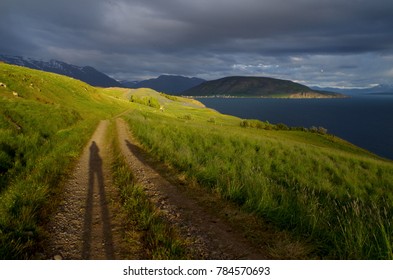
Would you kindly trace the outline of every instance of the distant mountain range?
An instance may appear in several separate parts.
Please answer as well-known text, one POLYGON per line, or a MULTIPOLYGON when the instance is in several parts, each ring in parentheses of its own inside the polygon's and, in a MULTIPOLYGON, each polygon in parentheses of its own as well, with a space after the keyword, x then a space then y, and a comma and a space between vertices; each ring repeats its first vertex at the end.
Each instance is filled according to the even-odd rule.
POLYGON ((222 96, 255 97, 276 97, 299 98, 320 98, 345 97, 342 95, 337 93, 314 90, 304 85, 292 81, 263 77, 255 77, 236 76, 232 77, 227 77, 215 80, 205 82, 183 92, 182 95, 189 96, 222 96))
POLYGON ((352 95, 373 94, 393 94, 393 85, 386 85, 382 84, 377 86, 366 88, 353 88, 347 89, 349 88, 341 88, 329 87, 325 88, 319 87, 313 87, 311 88, 315 90, 330 91, 336 92, 348 95, 352 95))
POLYGON ((205 80, 198 78, 193 77, 193 78, 186 77, 182 76, 170 75, 162 75, 157 78, 150 79, 137 82, 123 82, 122 85, 126 87, 135 88, 150 88, 160 92, 164 92, 164 93, 177 95, 186 90, 205 82, 205 80))
POLYGON ((135 88, 135 85, 139 83, 141 81, 132 81, 124 80, 120 80, 119 82, 123 87, 128 88, 135 88))
POLYGON ((240 96, 295 97, 307 98, 330 97, 341 97, 338 93, 346 95, 350 95, 371 94, 375 93, 384 94, 393 94, 393 85, 379 85, 374 87, 358 89, 347 89, 331 87, 327 88, 317 87, 310 87, 290 81, 263 77, 226 77, 218 80, 208 81, 198 78, 192 78, 175 75, 162 75, 156 78, 140 81, 117 81, 92 67, 88 66, 77 66, 56 60, 44 61, 18 56, 0 55, 0 60, 7 63, 44 71, 51 72, 67 76, 83 81, 93 86, 106 87, 150 88, 157 91, 175 95, 198 96, 214 96, 218 95, 235 96, 240 96))
POLYGON ((21 57, 22 56, 16 56, 0 55, 0 60, 7 63, 26 67, 30 68, 59 74, 71 77, 85 82, 93 86, 106 87, 121 87, 120 83, 101 72, 92 67, 88 66, 82 67, 73 65, 60 61, 56 60, 44 61, 21 57))

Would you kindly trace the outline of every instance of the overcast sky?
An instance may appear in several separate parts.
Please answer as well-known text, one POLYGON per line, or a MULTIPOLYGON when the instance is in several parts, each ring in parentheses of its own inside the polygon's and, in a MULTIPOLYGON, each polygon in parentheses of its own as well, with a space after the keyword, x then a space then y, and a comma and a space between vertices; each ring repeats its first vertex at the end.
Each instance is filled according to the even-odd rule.
POLYGON ((393 84, 393 0, 388 0, 33 0, 0 0, 0 54, 21 55, 43 60, 56 59, 81 66, 89 65, 117 79, 136 80, 153 77, 163 74, 177 74, 212 79, 233 75, 267 76, 293 80, 309 85, 359 87, 381 83, 393 84))

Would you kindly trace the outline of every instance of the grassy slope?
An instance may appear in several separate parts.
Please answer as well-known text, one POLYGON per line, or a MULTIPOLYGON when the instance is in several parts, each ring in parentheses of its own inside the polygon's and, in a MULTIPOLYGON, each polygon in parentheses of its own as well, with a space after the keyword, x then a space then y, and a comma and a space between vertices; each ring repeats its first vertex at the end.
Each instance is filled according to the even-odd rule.
POLYGON ((129 124, 137 137, 156 158, 168 163, 202 185, 216 190, 225 198, 237 203, 245 209, 271 221, 282 228, 288 229, 300 236, 305 236, 313 241, 316 253, 323 258, 361 259, 380 258, 393 258, 392 239, 393 226, 390 219, 393 213, 393 164, 336 137, 301 131, 276 131, 273 127, 267 126, 270 130, 240 127, 241 120, 235 117, 222 115, 208 109, 185 106, 179 102, 166 102, 165 111, 134 103, 135 110, 128 117, 129 124))
POLYGON ((59 181, 66 173, 72 162, 78 158, 81 150, 95 128, 99 120, 103 118, 108 118, 125 110, 128 104, 119 100, 109 93, 102 94, 103 90, 95 88, 77 80, 58 75, 0 63, 0 83, 7 85, 0 87, 0 258, 26 258, 37 244, 37 240, 43 236, 40 224, 52 205, 49 198, 59 191, 59 181), (17 93, 16 97, 13 92, 17 93))
POLYGON ((223 197, 237 203, 246 210, 266 219, 281 227, 292 231, 299 236, 309 238, 315 244, 315 253, 326 258, 392 258, 392 236, 393 226, 390 220, 393 213, 393 164, 335 137, 300 131, 277 131, 268 126, 270 130, 240 127, 241 120, 235 117, 224 115, 203 107, 200 103, 179 97, 172 98, 147 89, 136 90, 130 93, 141 99, 147 96, 160 104, 162 108, 156 108, 139 104, 120 101, 129 92, 119 89, 97 89, 75 80, 60 76, 0 63, 0 82, 8 85, 0 89, 0 258, 23 258, 28 256, 42 235, 40 223, 52 204, 47 200, 59 191, 58 183, 71 164, 77 157, 93 131, 99 119, 112 117, 130 107, 134 110, 126 116, 136 136, 155 157, 170 164, 193 180, 206 187, 216 190, 223 197), (16 98, 13 91, 19 93, 16 98))

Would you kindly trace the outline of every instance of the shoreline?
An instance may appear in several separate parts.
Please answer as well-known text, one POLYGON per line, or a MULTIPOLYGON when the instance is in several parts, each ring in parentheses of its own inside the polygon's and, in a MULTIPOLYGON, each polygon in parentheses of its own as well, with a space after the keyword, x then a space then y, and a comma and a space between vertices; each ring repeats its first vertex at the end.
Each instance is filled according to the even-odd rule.
POLYGON ((254 98, 263 99, 337 99, 350 98, 352 97, 347 95, 337 96, 316 96, 312 97, 308 96, 227 96, 219 95, 199 96, 183 96, 183 95, 179 97, 182 97, 192 99, 206 98, 231 99, 237 99, 235 98, 244 99, 250 99, 254 98))

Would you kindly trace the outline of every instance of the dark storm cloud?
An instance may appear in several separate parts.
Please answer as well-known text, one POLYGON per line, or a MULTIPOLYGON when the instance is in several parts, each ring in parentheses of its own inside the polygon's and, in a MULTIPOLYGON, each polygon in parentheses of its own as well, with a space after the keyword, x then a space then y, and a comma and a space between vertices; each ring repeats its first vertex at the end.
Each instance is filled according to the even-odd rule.
POLYGON ((45 59, 56 58, 80 65, 91 65, 116 77, 130 79, 154 76, 162 73, 192 75, 210 78, 233 74, 258 75, 273 75, 277 77, 301 80, 310 83, 340 83, 347 80, 348 84, 371 82, 372 79, 380 81, 392 79, 393 21, 393 1, 377 0, 373 1, 353 0, 344 1, 338 0, 263 0, 166 0, 70 0, 66 1, 46 0, 2 0, 0 7, 0 53, 28 55, 45 59))
MULTIPOLYGON (((156 16, 176 21, 183 26, 184 33, 180 33, 175 43, 180 43, 182 47, 201 46, 214 49, 221 47, 225 50, 242 52, 251 47, 251 51, 260 52, 272 51, 289 52, 322 52, 346 52, 350 49, 362 52, 368 50, 383 50, 392 47, 393 39, 390 35, 393 24, 393 3, 389 1, 300 1, 282 1, 278 0, 262 1, 256 0, 234 1, 228 0, 224 1, 199 0, 201 1, 156 1, 155 7, 151 5, 145 7, 160 11, 156 16)), ((156 34, 159 39, 164 35, 156 34)))

